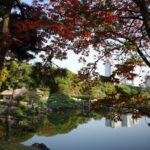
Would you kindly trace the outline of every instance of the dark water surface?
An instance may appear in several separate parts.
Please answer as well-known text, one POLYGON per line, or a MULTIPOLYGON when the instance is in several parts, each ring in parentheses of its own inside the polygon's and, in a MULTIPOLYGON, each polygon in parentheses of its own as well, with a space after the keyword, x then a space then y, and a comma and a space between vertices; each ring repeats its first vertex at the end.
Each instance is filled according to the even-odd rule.
POLYGON ((62 114, 52 115, 48 117, 50 124, 43 126, 30 138, 21 143, 25 145, 31 145, 35 143, 43 143, 52 150, 150 150, 150 129, 149 125, 150 119, 147 115, 140 115, 135 117, 135 114, 129 113, 122 114, 118 115, 113 113, 109 114, 102 115, 98 113, 88 116, 82 116, 77 113, 73 114, 63 113, 62 114))

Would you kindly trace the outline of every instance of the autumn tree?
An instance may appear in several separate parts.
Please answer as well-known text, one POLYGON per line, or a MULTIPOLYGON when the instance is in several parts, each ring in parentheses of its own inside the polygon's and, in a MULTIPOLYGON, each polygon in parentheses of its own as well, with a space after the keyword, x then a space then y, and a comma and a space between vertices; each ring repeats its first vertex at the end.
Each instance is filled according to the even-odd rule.
MULTIPOLYGON (((124 68, 128 69, 125 71, 133 71, 134 67, 138 65, 140 66, 143 65, 143 62, 150 67, 150 51, 149 53, 150 45, 150 0, 103 0, 99 1, 95 0, 67 0, 63 1, 59 0, 51 0, 50 4, 52 7, 52 12, 55 12, 52 17, 56 19, 55 27, 55 31, 59 34, 60 38, 54 38, 53 42, 60 47, 69 49, 74 50, 75 53, 82 53, 81 61, 86 61, 84 56, 88 56, 90 51, 90 45, 97 52, 97 56, 95 58, 95 62, 87 64, 87 68, 94 72, 96 68, 97 63, 104 58, 114 56, 112 57, 119 60, 123 59, 124 68), (66 39, 65 41, 61 40, 62 37, 66 39), (64 42, 64 44, 61 43, 64 42)), ((84 72, 88 72, 85 68, 84 72)))
MULTIPOLYGON (((130 69, 133 65, 133 69, 136 65, 142 65, 142 61, 148 66, 150 67, 150 58, 149 54, 150 40, 150 4, 149 0, 100 0, 102 1, 94 0, 56 0, 42 1, 34 0, 31 6, 23 4, 18 0, 6 0, 5 2, 1 0, 0 2, 1 10, 0 19, 1 17, 0 26, 2 35, 0 39, 1 45, 0 56, 1 54, 1 67, 7 53, 13 52, 16 58, 27 59, 28 57, 24 58, 24 54, 29 55, 28 51, 32 50, 33 52, 44 51, 45 53, 43 60, 51 62, 53 58, 62 59, 66 59, 68 50, 72 50, 77 54, 81 53, 83 56, 79 61, 86 61, 85 56, 88 56, 90 51, 90 46, 96 53, 95 60, 93 63, 87 64, 87 68, 95 75, 95 72, 98 62, 105 57, 113 56, 113 58, 121 60, 123 56, 123 62, 128 70, 133 71, 130 69)), ((87 69, 84 69, 83 72, 88 73, 87 69)))

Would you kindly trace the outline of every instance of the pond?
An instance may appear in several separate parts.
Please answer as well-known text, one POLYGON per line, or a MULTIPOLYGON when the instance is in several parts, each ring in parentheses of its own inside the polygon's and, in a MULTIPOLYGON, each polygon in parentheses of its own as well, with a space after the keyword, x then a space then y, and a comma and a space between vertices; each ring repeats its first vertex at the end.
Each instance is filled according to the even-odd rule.
MULTIPOLYGON (((23 144, 29 146, 35 143, 43 143, 52 150, 150 150, 150 121, 149 114, 149 110, 144 111, 139 110, 127 111, 120 113, 116 111, 108 109, 109 110, 105 110, 98 112, 69 111, 58 112, 52 113, 47 116, 45 116, 39 124, 35 131, 29 134, 29 136, 25 136, 25 134, 19 135, 21 136, 12 135, 12 141, 15 140, 21 142, 23 144), (19 141, 18 138, 21 140, 19 141)), ((11 133, 16 133, 15 131, 11 133)))
POLYGON ((142 116, 139 118, 135 118, 134 120, 134 115, 130 113, 125 113, 127 114, 121 114, 119 120, 109 119, 105 117, 100 118, 100 119, 92 117, 90 117, 88 121, 82 124, 78 123, 80 124, 74 129, 69 132, 60 134, 57 134, 53 136, 49 136, 35 135, 31 138, 24 142, 22 143, 25 145, 31 145, 34 143, 40 142, 43 143, 52 150, 106 150, 139 150, 149 150, 150 148, 150 141, 149 143, 150 135, 150 127, 147 125, 150 120, 147 116, 142 116))

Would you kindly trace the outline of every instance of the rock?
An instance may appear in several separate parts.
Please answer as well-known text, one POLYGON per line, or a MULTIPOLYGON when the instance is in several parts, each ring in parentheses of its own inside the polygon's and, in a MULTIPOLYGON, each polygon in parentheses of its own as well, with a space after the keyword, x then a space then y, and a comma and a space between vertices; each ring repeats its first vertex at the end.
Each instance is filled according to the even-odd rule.
POLYGON ((35 143, 31 146, 37 148, 40 150, 51 150, 48 148, 47 147, 45 144, 41 143, 35 143))

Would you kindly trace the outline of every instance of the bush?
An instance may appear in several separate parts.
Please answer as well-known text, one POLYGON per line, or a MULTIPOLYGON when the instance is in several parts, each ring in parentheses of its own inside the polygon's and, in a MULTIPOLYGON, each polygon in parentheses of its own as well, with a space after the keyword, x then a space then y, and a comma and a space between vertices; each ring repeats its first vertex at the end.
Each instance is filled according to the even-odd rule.
POLYGON ((101 83, 101 84, 94 87, 92 87, 91 91, 91 95, 93 98, 97 98, 102 99, 107 98, 109 94, 116 93, 116 89, 114 84, 110 83, 101 83))
POLYGON ((41 100, 40 99, 36 92, 34 91, 30 91, 22 95, 17 98, 18 101, 22 101, 27 102, 31 104, 32 103, 37 103, 41 100))
POLYGON ((20 108, 15 108, 14 110, 13 108, 13 113, 16 117, 23 118, 25 117, 24 110, 20 108))
POLYGON ((47 104, 48 102, 48 107, 54 109, 58 109, 69 108, 73 108, 74 107, 74 103, 75 103, 70 97, 63 94, 52 94, 49 98, 47 104))
POLYGON ((122 84, 121 84, 117 87, 121 88, 122 92, 126 93, 127 95, 131 95, 131 89, 128 85, 122 84))

